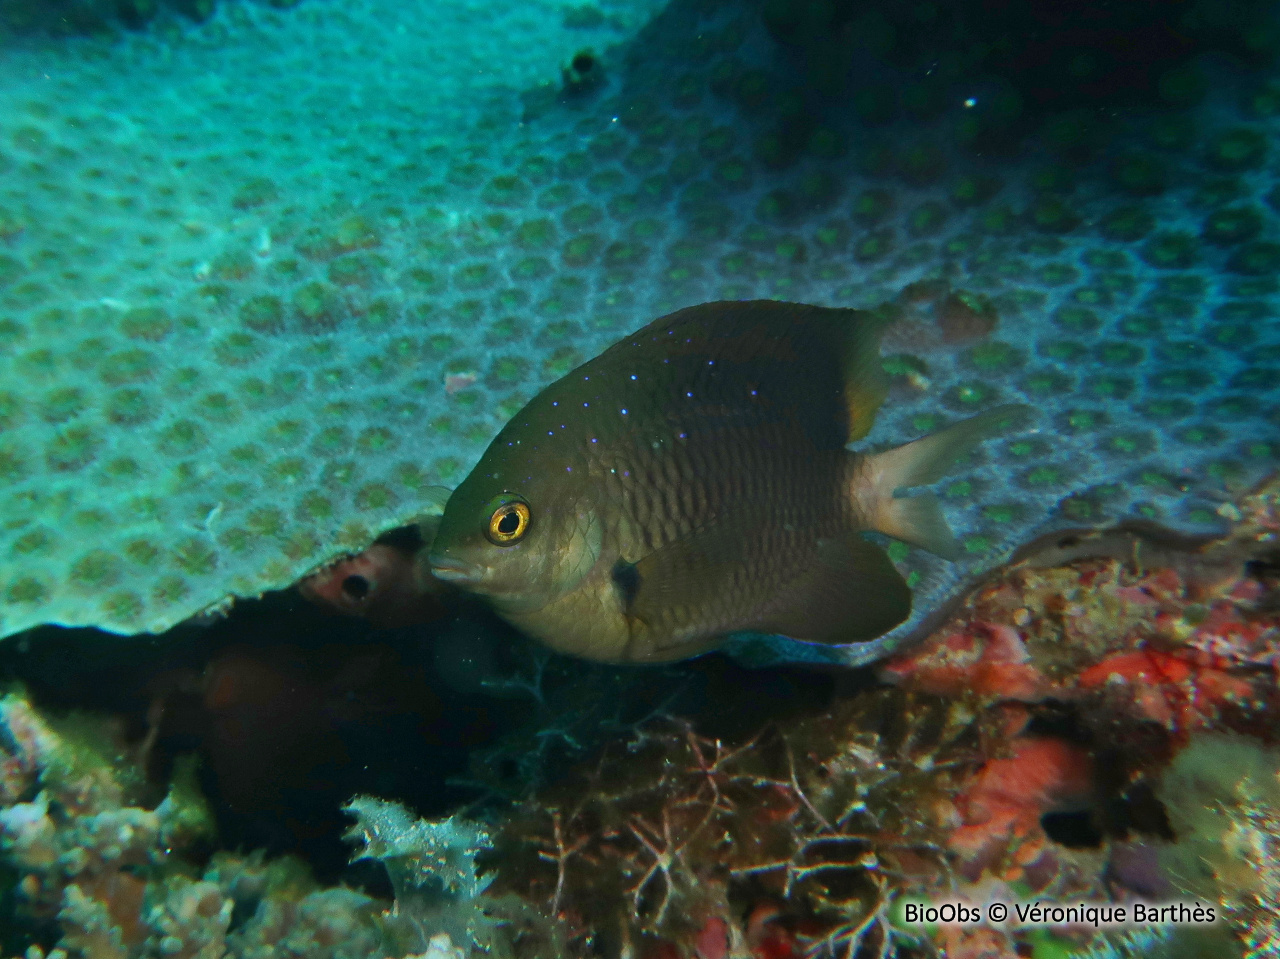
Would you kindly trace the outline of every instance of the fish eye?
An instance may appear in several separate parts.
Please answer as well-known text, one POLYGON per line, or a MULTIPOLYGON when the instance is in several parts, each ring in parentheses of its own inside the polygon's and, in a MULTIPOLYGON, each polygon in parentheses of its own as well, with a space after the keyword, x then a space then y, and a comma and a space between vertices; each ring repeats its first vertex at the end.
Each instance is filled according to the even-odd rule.
POLYGON ((498 505, 493 511, 488 522, 487 535, 491 542, 500 546, 512 545, 521 539, 527 531, 530 518, 529 506, 521 500, 509 500, 498 505))

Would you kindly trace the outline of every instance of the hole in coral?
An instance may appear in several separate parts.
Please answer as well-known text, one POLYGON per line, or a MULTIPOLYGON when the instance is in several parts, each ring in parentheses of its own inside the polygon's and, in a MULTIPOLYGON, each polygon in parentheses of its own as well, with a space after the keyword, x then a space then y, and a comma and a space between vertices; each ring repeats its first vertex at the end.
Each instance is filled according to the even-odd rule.
POLYGON ((1047 812, 1041 818, 1041 825, 1047 835, 1052 841, 1068 848, 1076 849, 1097 848, 1101 846, 1104 837, 1093 822, 1091 814, 1087 811, 1073 811, 1071 812, 1047 812))
POLYGON ((254 916, 261 900, 258 896, 242 898, 235 898, 232 910, 227 932, 232 932, 236 931, 254 916))
POLYGON ((357 601, 362 601, 370 594, 370 583, 365 577, 353 574, 346 577, 342 583, 342 591, 350 598, 357 601))
POLYGON ((1123 796, 1124 825, 1133 830, 1146 835, 1153 835, 1168 842, 1174 840, 1175 836, 1164 807, 1149 782, 1137 782, 1130 787, 1123 796))

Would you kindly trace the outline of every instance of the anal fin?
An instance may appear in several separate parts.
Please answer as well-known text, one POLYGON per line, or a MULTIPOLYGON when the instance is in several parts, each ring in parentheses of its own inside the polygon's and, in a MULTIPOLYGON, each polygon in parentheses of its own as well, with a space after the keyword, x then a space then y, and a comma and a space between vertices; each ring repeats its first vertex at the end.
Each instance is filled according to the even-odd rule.
POLYGON ((907 619, 912 605, 911 589, 882 549, 853 532, 842 537, 824 539, 817 543, 811 561, 799 576, 786 585, 766 611, 758 628, 806 641, 829 644, 844 644, 868 641, 889 631, 907 619))

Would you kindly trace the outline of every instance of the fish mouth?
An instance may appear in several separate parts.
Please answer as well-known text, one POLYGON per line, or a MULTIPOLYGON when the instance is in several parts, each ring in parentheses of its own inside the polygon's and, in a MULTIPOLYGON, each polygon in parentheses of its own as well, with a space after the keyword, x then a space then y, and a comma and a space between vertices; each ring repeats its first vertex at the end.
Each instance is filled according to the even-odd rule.
POLYGON ((451 557, 443 555, 430 555, 428 559, 432 575, 437 579, 448 583, 464 585, 477 582, 483 577, 483 569, 476 565, 451 557))

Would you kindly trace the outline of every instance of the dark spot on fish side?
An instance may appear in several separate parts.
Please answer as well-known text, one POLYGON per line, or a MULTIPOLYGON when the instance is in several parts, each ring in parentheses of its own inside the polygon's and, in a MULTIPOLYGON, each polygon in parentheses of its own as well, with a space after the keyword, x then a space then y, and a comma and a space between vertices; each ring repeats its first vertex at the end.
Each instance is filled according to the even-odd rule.
POLYGON ((370 583, 365 577, 353 574, 346 577, 342 582, 341 587, 345 595, 356 601, 362 601, 370 594, 370 583))
POLYGON ((626 609, 631 607, 638 592, 641 580, 635 565, 626 562, 620 558, 610 574, 626 609))

